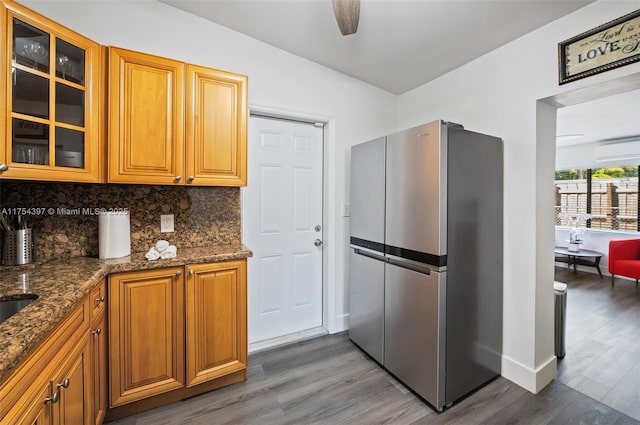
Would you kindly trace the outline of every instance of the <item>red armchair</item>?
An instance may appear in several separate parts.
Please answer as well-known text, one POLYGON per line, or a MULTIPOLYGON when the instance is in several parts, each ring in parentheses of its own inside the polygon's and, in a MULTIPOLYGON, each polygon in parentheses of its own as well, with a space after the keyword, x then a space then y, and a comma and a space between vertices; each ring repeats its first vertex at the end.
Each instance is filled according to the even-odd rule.
POLYGON ((627 239, 625 240, 611 240, 609 243, 609 264, 608 269, 612 277, 611 285, 614 286, 615 275, 635 278, 637 286, 640 278, 640 239, 627 239))

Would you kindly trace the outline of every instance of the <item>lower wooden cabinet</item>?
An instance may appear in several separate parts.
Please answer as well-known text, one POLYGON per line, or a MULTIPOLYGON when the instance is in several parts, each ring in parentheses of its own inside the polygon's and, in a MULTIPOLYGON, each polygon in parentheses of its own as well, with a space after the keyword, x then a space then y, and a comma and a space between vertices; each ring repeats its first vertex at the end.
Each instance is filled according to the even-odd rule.
POLYGON ((110 406, 117 406, 167 392, 184 386, 184 286, 183 267, 174 267, 141 271, 112 274, 109 281, 110 377, 110 406))
MULTIPOLYGON (((91 342, 90 323, 90 297, 87 297, 53 332, 50 336, 35 349, 0 386, 0 424, 73 425, 99 423, 94 420, 94 408, 97 404, 94 400, 95 378, 97 367, 93 360, 95 352, 91 342)), ((106 381, 102 380, 104 387, 106 392, 106 381)), ((106 367, 106 360, 102 366, 106 367)))
POLYGON ((109 285, 110 406, 116 408, 129 409, 126 414, 137 410, 130 404, 155 399, 154 403, 146 403, 139 411, 245 379, 247 363, 246 276, 246 260, 224 262, 111 274, 109 285))
POLYGON ((247 360, 246 309, 246 261, 237 261, 224 263, 193 265, 187 267, 186 327, 187 331, 187 386, 193 386, 246 368, 247 360))
POLYGON ((88 335, 85 334, 79 345, 73 351, 61 371, 56 377, 52 384, 52 397, 58 394, 58 399, 57 403, 52 403, 54 424, 90 424, 92 421, 92 394, 91 390, 92 378, 91 358, 89 350, 88 335))
MULTIPOLYGON (((48 425, 53 424, 50 393, 51 393, 49 380, 46 384, 42 385, 39 391, 36 388, 36 396, 33 402, 28 405, 27 409, 22 418, 14 418, 15 423, 34 425, 48 425)), ((12 423, 9 418, 5 423, 12 423)))

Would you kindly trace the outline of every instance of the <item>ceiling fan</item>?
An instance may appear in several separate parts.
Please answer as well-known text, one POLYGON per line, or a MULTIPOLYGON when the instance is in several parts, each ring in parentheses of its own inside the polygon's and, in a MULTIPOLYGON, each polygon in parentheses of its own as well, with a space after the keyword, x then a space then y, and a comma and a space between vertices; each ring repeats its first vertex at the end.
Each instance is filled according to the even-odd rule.
POLYGON ((344 36, 356 33, 358 25, 360 8, 360 0, 333 0, 333 8, 337 23, 343 36, 344 36))

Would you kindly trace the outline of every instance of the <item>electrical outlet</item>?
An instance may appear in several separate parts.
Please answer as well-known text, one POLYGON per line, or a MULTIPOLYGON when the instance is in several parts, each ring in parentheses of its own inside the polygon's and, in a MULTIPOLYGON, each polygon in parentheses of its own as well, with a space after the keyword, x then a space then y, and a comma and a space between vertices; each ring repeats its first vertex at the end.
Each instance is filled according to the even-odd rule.
POLYGON ((350 204, 346 203, 342 205, 342 216, 345 217, 350 217, 350 204))
POLYGON ((161 232, 163 233, 170 232, 174 232, 174 216, 173 214, 170 214, 166 215, 162 215, 160 216, 161 226, 161 232))

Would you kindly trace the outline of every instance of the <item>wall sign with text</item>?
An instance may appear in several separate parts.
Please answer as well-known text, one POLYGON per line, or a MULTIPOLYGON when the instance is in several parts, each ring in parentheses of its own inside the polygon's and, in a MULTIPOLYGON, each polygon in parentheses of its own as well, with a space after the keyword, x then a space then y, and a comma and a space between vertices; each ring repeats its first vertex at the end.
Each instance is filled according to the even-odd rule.
POLYGON ((640 60, 640 9, 624 16, 564 41, 558 44, 559 72, 559 84, 566 83, 631 63, 640 60))

